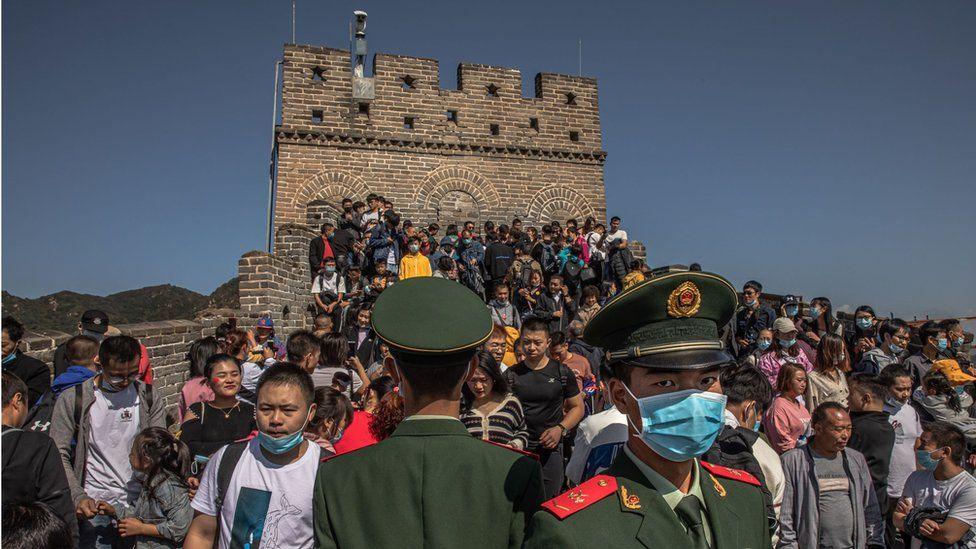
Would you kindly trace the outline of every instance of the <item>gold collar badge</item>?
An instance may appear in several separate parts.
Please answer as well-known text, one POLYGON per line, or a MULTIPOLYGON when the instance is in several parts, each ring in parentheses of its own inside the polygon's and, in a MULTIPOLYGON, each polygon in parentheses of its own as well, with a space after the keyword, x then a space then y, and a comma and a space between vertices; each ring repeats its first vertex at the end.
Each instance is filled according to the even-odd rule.
POLYGON ((715 489, 719 496, 724 498, 727 493, 725 489, 714 476, 710 474, 710 477, 713 483, 715 489))
POLYGON ((628 495, 627 489, 623 486, 621 486, 620 495, 621 501, 625 508, 632 510, 637 510, 641 509, 640 500, 638 496, 632 494, 628 495))

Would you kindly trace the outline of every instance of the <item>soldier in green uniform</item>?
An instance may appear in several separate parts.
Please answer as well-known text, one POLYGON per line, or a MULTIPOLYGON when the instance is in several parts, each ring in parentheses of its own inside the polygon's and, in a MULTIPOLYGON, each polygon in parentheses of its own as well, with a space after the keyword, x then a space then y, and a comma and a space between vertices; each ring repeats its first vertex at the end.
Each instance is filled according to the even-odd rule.
POLYGON ((375 445, 332 458, 321 465, 313 494, 315 545, 320 548, 464 549, 521 547, 529 521, 543 499, 540 466, 535 459, 521 452, 473 438, 459 420, 461 387, 474 367, 474 353, 493 331, 486 304, 466 287, 446 279, 423 277, 404 280, 383 291, 373 310, 372 321, 376 334, 389 345, 393 360, 385 365, 397 382, 404 401, 405 420, 397 427, 391 437, 375 445))
POLYGON ((593 547, 675 549, 766 549, 772 545, 758 480, 745 472, 710 465, 696 459, 711 446, 722 427, 725 399, 719 384, 719 369, 734 362, 719 338, 721 330, 729 321, 738 302, 735 290, 723 277, 703 272, 680 272, 657 277, 630 289, 609 302, 585 327, 584 341, 607 350, 612 375, 608 386, 613 404, 628 417, 630 437, 612 466, 602 474, 543 504, 543 510, 536 514, 527 548, 589 548, 593 547))

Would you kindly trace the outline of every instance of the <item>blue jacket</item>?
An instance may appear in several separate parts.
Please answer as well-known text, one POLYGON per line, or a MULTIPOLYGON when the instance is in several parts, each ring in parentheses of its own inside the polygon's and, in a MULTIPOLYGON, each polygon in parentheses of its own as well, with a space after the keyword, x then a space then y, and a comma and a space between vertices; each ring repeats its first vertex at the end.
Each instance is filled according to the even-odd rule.
POLYGON ((83 382, 97 374, 83 366, 72 365, 68 367, 66 371, 55 378, 51 386, 51 390, 55 398, 63 391, 83 382))
POLYGON ((400 248, 397 244, 399 240, 397 230, 388 230, 386 223, 379 223, 371 231, 368 245, 372 252, 372 258, 374 262, 382 261, 386 261, 392 245, 394 253, 397 266, 401 256, 400 248), (393 241, 391 244, 387 239, 391 237, 393 241))

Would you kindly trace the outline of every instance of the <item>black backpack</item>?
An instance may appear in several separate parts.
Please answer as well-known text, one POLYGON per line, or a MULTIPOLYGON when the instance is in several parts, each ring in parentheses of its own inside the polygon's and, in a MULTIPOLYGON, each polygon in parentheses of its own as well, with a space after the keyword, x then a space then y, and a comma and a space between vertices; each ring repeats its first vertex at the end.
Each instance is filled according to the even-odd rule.
POLYGON ((562 273, 565 281, 574 281, 578 279, 582 270, 582 266, 571 256, 564 265, 562 273))
POLYGON ((745 471, 751 474, 759 480, 761 484, 760 488, 765 505, 768 522, 771 532, 775 531, 777 524, 772 495, 758 461, 753 452, 752 447, 760 437, 759 433, 743 428, 735 428, 725 425, 713 445, 705 454, 701 456, 701 460, 712 464, 745 471))
POLYGON ((47 390, 29 410, 23 429, 27 431, 38 432, 47 434, 49 431, 56 398, 51 390, 47 390))
POLYGON ((538 260, 542 269, 544 274, 549 275, 556 274, 559 269, 559 261, 551 247, 543 244, 540 244, 538 260))

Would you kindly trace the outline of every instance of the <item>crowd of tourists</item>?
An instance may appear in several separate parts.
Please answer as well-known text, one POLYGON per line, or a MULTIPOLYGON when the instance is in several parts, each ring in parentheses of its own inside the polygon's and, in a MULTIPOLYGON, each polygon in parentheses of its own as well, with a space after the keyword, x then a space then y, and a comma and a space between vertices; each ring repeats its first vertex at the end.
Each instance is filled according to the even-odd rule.
POLYGON ((309 246, 310 289, 315 305, 308 328, 280 338, 269 315, 247 330, 231 320, 188 347, 189 369, 175 408, 168 410, 144 344, 114 329, 102 311, 86 311, 75 335, 58 347, 52 367, 22 351, 25 327, 8 315, 2 323, 3 547, 117 547, 592 547, 601 536, 612 546, 628 547, 640 540, 677 541, 676 547, 893 548, 976 547, 976 372, 971 361, 972 338, 957 320, 914 322, 879 317, 867 304, 840 320, 828 298, 765 297, 757 280, 733 290, 722 278, 693 266, 654 274, 634 255, 620 218, 526 226, 517 218, 506 224, 419 225, 400 216, 390 201, 371 194, 362 202, 343 200, 338 222, 324 224, 309 246))

